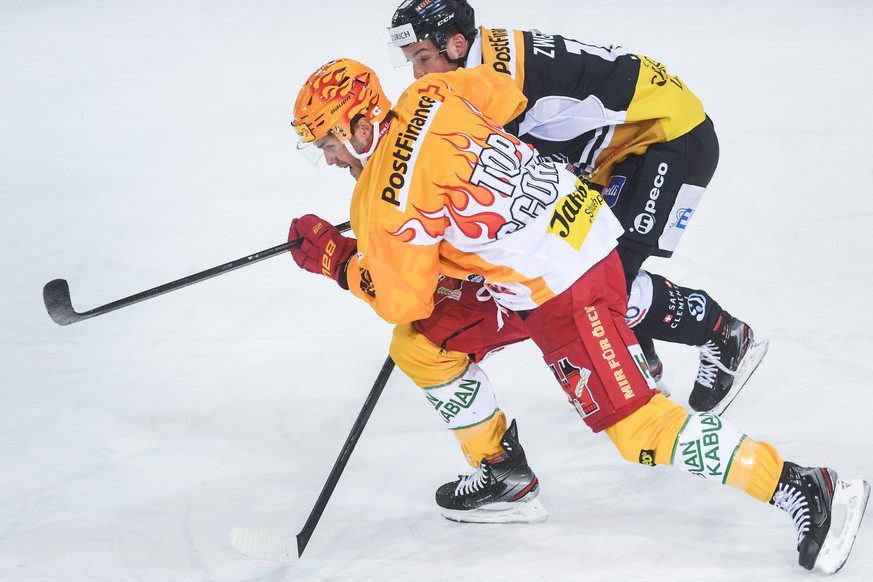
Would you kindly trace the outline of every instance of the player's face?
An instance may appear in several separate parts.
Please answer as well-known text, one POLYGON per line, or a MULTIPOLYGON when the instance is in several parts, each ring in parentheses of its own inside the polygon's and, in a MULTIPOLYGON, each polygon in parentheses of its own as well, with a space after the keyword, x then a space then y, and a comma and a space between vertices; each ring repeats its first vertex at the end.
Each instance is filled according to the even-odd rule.
POLYGON ((414 76, 417 79, 428 73, 438 73, 452 71, 458 68, 458 65, 447 61, 430 39, 426 39, 402 48, 402 50, 407 60, 412 64, 414 76))
POLYGON ((332 134, 329 134, 315 141, 313 145, 321 151, 328 165, 334 165, 339 168, 348 168, 349 172, 356 181, 363 170, 363 166, 362 162, 351 154, 346 145, 332 134))

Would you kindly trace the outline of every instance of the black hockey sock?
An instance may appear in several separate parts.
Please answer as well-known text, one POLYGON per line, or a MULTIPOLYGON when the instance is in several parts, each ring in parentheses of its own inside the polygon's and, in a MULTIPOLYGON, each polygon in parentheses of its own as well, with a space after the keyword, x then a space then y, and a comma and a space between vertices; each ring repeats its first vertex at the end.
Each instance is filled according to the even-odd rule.
POLYGON ((703 345, 709 339, 722 311, 722 307, 704 291, 688 289, 674 284, 660 275, 649 273, 652 283, 652 303, 644 319, 634 326, 633 330, 637 335, 668 342, 697 346, 703 345))
POLYGON ((635 327, 634 332, 640 347, 648 360, 651 361, 656 355, 653 339, 642 334, 635 327))

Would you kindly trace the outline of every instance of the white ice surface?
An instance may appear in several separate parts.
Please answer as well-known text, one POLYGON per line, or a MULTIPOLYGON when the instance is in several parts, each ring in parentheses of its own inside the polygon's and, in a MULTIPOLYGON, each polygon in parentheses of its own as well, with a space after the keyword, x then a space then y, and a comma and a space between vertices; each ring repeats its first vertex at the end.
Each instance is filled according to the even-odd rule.
MULTIPOLYGON (((650 469, 622 461, 604 435, 592 435, 567 404, 532 344, 516 345, 486 362, 504 409, 515 418, 551 516, 543 525, 476 526, 446 522, 434 509, 435 486, 467 470, 455 443, 414 386, 398 372, 392 378, 304 555, 290 567, 256 561, 232 551, 226 536, 235 525, 295 534, 303 524, 386 355, 391 328, 361 303, 282 256, 68 328, 55 325, 45 314, 40 290, 50 278, 68 278, 75 307, 82 311, 283 242, 290 218, 312 211, 338 223, 347 219, 351 177, 334 169, 314 170, 296 151, 290 121, 293 99, 307 75, 332 57, 351 56, 375 68, 394 97, 411 78, 411 69, 390 69, 384 32, 398 0, 322 3, 282 0, 0 0, 0 580, 7 582, 370 580, 386 581, 528 580, 806 580, 811 576, 797 566, 794 528, 787 515, 731 489, 696 481, 671 468, 650 469)), ((683 285, 704 288, 771 342, 770 353, 726 416, 744 432, 775 444, 785 457, 803 464, 827 464, 846 476, 873 479, 871 365, 873 118, 870 113, 873 4, 865 0, 531 2, 484 0, 476 2, 480 23, 561 33, 594 44, 617 44, 664 62, 702 98, 717 127, 723 152, 717 174, 675 258, 648 265, 683 285)), ((697 369, 692 348, 659 344, 674 397, 684 403, 697 369)), ((873 570, 873 525, 867 520, 839 580, 870 580, 873 570)))

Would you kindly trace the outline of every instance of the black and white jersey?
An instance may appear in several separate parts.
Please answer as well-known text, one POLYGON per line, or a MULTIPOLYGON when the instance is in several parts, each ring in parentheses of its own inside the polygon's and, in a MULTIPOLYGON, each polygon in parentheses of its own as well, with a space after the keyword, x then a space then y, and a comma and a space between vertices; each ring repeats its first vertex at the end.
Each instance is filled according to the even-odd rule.
POLYGON ((613 164, 629 155, 643 153, 650 144, 669 141, 687 133, 706 118, 700 101, 679 78, 668 74, 663 65, 647 57, 630 53, 619 46, 599 47, 556 35, 549 35, 536 31, 523 31, 480 27, 480 34, 470 49, 465 67, 474 67, 483 64, 512 77, 528 99, 526 110, 507 125, 507 129, 533 145, 545 156, 566 156, 579 172, 600 183, 608 178, 613 164))

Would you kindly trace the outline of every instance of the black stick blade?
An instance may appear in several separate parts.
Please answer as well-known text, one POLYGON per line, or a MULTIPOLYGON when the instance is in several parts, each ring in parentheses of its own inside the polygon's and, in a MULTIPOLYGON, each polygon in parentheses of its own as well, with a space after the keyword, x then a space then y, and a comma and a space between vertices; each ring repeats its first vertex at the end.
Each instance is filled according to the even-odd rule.
POLYGON ((44 286, 43 293, 44 301, 48 314, 56 324, 65 326, 80 320, 80 316, 74 309, 71 302, 70 290, 68 282, 63 279, 56 279, 49 282, 44 286))

